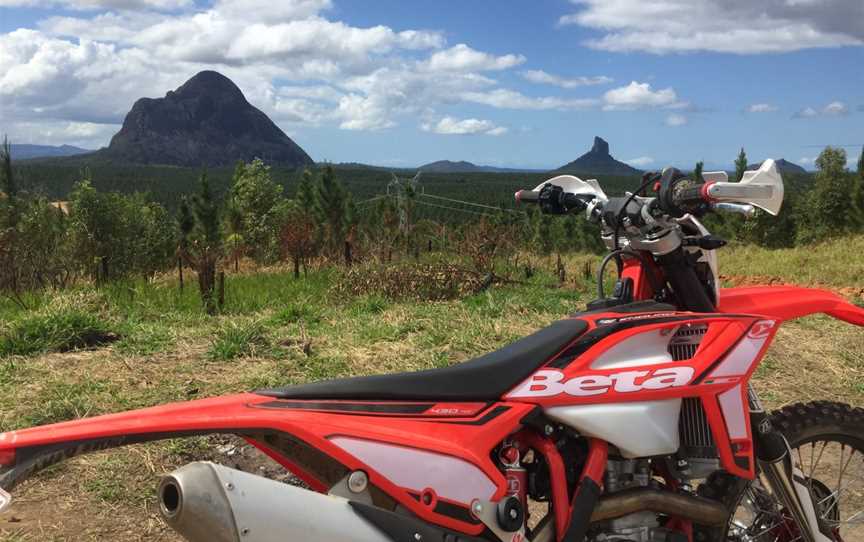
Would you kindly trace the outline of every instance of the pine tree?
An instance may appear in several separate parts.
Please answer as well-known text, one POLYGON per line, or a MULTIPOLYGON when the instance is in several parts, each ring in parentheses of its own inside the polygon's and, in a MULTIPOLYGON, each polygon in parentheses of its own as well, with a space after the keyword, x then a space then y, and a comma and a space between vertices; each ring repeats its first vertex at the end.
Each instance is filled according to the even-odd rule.
POLYGON ((344 253, 346 238, 349 232, 348 201, 348 195, 343 186, 336 177, 332 167, 326 166, 317 179, 314 192, 315 197, 313 207, 317 222, 321 226, 322 239, 324 246, 331 257, 344 253))
POLYGON ((246 249, 246 245, 244 235, 244 216, 235 198, 231 197, 226 204, 225 211, 226 243, 229 253, 229 257, 233 260, 235 273, 239 271, 239 260, 243 255, 246 249))
POLYGON ((860 178, 864 179, 864 147, 862 147, 862 149, 857 165, 857 171, 859 175, 860 178))
POLYGON ((11 164, 11 144, 5 135, 2 145, 0 148, 0 174, 0 190, 10 201, 17 197, 18 191, 11 164))
POLYGON ((694 169, 693 175, 694 179, 693 180, 697 183, 701 183, 704 181, 703 176, 704 161, 698 161, 694 169))
POLYGON ((183 259, 198 273, 199 292, 205 309, 208 314, 215 314, 217 310, 217 301, 215 297, 217 266, 222 254, 222 232, 220 226, 219 206, 211 190, 206 174, 202 173, 199 183, 199 191, 191 200, 191 205, 184 200, 181 204, 178 223, 181 252, 183 259))
POLYGON ((255 159, 247 164, 240 162, 236 167, 230 193, 228 219, 232 221, 231 235, 240 235, 233 238, 233 245, 244 250, 258 262, 272 260, 278 255, 278 238, 281 225, 279 221, 279 210, 284 202, 283 187, 272 180, 270 167, 259 159, 255 159))
POLYGON ((305 261, 312 251, 315 243, 315 224, 312 215, 300 203, 298 199, 286 201, 283 216, 283 223, 280 235, 282 250, 284 255, 291 258, 293 265, 293 272, 295 279, 299 278, 301 265, 305 266, 305 261))
POLYGON ((17 303, 23 306, 19 293, 19 278, 20 271, 18 259, 18 229, 20 218, 20 208, 18 198, 18 191, 11 162, 11 144, 5 136, 0 151, 0 269, 0 290, 6 290, 17 303))
POLYGON ((748 162, 747 161, 747 156, 743 147, 742 147, 737 158, 734 163, 736 168, 735 180, 740 182, 743 176, 747 169, 748 162))
POLYGON ((849 226, 853 231, 864 232, 864 146, 862 149, 857 165, 857 173, 852 180, 852 188, 850 192, 850 222, 849 226))
POLYGON ((852 213, 849 186, 849 174, 846 169, 846 151, 840 148, 826 147, 816 160, 817 172, 815 176, 815 185, 809 196, 802 202, 801 225, 798 229, 798 242, 817 241, 832 236, 842 235, 848 229, 852 213))
POLYGON ((303 172, 295 195, 295 199, 300 206, 308 212, 313 212, 315 207, 315 180, 312 171, 306 168, 303 172))

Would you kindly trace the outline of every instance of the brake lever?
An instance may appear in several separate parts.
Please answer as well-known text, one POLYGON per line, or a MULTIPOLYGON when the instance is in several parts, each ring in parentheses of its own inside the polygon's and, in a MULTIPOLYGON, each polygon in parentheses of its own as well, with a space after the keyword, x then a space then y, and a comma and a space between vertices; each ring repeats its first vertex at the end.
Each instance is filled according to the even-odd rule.
POLYGON ((743 204, 720 202, 711 204, 712 210, 719 211, 737 213, 742 214, 749 218, 754 216, 756 210, 755 206, 747 204, 743 204))

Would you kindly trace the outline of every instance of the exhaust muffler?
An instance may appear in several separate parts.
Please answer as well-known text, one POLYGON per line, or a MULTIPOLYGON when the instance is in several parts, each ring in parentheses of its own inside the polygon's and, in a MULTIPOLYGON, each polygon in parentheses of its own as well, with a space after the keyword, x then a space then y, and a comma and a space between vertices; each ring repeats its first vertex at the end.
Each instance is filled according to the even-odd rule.
POLYGON ((344 498, 324 495, 209 462, 193 462, 162 478, 158 493, 160 514, 169 526, 190 542, 277 542, 314 540, 320 542, 389 542, 389 538, 359 516, 344 498))

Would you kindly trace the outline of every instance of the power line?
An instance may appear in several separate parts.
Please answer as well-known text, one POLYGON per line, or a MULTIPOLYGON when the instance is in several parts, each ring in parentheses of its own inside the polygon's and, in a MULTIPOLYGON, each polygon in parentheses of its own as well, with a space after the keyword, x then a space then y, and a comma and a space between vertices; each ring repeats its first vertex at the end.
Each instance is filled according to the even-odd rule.
POLYGON ((490 209, 500 212, 522 213, 517 210, 497 207, 488 205, 465 201, 439 196, 423 193, 425 194, 417 194, 420 196, 442 200, 467 205, 490 209))
POLYGON ((390 195, 388 194, 382 194, 356 203, 356 205, 362 205, 385 198, 390 197, 390 195))
POLYGON ((417 204, 448 210, 455 211, 477 215, 482 216, 491 217, 495 215, 487 213, 480 212, 466 209, 461 209, 454 207, 445 206, 423 201, 416 201, 417 204))

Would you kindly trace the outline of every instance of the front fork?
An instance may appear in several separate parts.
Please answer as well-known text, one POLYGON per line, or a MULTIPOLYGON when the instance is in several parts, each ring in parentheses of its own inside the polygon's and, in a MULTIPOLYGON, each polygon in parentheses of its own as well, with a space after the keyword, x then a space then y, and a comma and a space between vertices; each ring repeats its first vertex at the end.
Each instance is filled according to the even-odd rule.
POLYGON ((772 490, 789 512, 799 529, 803 542, 832 542, 833 538, 823 533, 821 524, 818 519, 816 508, 802 472, 794 465, 790 446, 780 431, 774 428, 768 416, 751 386, 749 395, 751 424, 753 431, 756 455, 760 468, 772 490))

